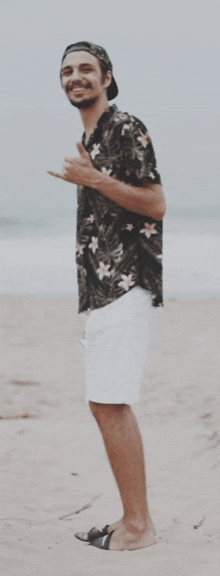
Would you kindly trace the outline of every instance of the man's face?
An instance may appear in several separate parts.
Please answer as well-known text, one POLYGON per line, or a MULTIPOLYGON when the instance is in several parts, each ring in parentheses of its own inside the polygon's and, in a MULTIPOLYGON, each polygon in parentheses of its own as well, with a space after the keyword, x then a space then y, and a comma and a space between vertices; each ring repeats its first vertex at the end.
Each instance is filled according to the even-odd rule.
POLYGON ((61 80, 62 86, 67 96, 71 103, 78 108, 88 108, 104 95, 108 86, 111 82, 111 73, 109 71, 103 80, 98 58, 85 51, 80 51, 78 52, 70 52, 63 61, 61 71, 61 80))

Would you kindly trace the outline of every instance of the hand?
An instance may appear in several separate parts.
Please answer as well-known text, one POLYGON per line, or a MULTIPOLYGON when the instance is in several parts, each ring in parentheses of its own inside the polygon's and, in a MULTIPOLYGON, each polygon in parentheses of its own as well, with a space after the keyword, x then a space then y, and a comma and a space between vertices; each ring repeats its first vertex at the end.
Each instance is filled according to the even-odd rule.
POLYGON ((93 165, 89 155, 82 144, 83 143, 77 143, 77 148, 80 156, 76 158, 74 157, 65 158, 62 170, 62 172, 60 173, 53 171, 46 172, 51 175, 56 177, 81 186, 88 186, 92 187, 92 173, 96 170, 93 165))

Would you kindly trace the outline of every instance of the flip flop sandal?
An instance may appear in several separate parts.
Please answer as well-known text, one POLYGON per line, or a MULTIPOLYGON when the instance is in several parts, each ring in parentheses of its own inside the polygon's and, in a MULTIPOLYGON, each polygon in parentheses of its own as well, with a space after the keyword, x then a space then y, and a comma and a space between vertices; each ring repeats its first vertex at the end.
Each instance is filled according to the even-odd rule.
POLYGON ((107 525, 101 530, 97 529, 99 528, 94 527, 90 529, 88 533, 83 532, 77 533, 75 533, 75 537, 80 540, 86 542, 91 542, 95 539, 100 538, 107 535, 108 533, 108 529, 109 525, 107 525))
POLYGON ((101 537, 98 537, 90 541, 90 545, 94 546, 100 549, 107 550, 109 550, 109 545, 111 537, 114 531, 113 529, 113 531, 101 537))

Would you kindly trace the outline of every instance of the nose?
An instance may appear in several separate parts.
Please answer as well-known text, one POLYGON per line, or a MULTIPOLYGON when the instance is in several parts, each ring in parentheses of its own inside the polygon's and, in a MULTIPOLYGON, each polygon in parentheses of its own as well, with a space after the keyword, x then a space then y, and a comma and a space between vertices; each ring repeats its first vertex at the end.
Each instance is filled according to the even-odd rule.
POLYGON ((79 79, 80 79, 81 75, 79 70, 76 68, 74 69, 73 70, 71 75, 71 79, 75 81, 79 79))

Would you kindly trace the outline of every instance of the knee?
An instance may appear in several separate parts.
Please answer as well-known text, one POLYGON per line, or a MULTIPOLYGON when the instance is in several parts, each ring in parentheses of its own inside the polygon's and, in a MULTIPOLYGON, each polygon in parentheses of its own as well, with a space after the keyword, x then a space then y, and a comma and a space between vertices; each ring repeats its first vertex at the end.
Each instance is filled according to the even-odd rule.
POLYGON ((98 413, 98 408, 99 404, 91 401, 89 401, 89 406, 92 413, 95 418, 96 418, 96 414, 98 413))
POLYGON ((103 404, 90 401, 89 403, 90 409, 95 419, 100 423, 104 420, 108 420, 117 415, 125 414, 124 413, 125 411, 130 408, 128 405, 124 404, 103 404))

